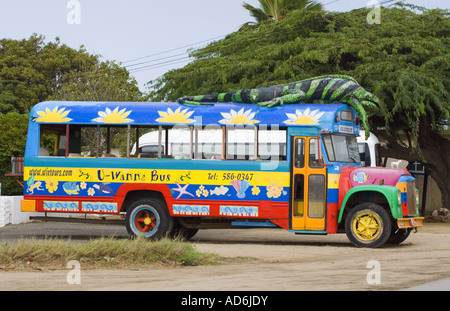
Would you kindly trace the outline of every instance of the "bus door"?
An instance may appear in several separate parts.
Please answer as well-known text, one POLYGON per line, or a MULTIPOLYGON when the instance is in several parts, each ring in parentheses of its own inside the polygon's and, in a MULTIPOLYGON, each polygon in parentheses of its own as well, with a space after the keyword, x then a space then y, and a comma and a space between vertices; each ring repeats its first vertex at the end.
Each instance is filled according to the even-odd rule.
POLYGON ((321 231, 325 231, 326 199, 326 167, 320 163, 318 156, 317 137, 307 137, 293 136, 292 178, 291 199, 291 222, 292 230, 321 231))

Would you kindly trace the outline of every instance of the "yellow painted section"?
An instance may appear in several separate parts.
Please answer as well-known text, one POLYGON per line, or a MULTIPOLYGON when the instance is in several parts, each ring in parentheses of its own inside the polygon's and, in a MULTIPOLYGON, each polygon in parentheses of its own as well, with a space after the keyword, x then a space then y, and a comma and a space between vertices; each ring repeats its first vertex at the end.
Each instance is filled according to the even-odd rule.
POLYGON ((337 189, 339 188, 339 184, 340 174, 328 174, 328 189, 337 189))
POLYGON ((406 182, 398 182, 396 185, 396 187, 400 189, 401 192, 407 192, 406 182))
POLYGON ((21 203, 21 211, 24 212, 35 212, 36 210, 36 201, 34 200, 22 200, 21 203))
POLYGON ((173 184, 177 183, 182 184, 225 185, 229 185, 231 180, 244 180, 255 186, 266 186, 275 183, 284 187, 290 187, 290 172, 273 172, 269 171, 265 172, 255 171, 215 171, 193 170, 174 170, 152 169, 124 169, 66 168, 24 167, 24 180, 28 180, 33 174, 35 177, 35 181, 58 182, 89 182, 112 183, 158 183, 173 184))
POLYGON ((423 227, 423 223, 424 217, 416 217, 412 218, 403 218, 397 219, 397 224, 400 229, 413 228, 419 227, 423 227))

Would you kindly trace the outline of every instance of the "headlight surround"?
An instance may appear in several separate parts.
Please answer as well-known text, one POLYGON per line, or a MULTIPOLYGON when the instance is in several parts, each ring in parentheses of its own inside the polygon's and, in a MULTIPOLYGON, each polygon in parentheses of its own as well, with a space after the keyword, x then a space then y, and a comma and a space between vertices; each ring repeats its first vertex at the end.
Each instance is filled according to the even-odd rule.
POLYGON ((398 190, 397 195, 398 205, 402 206, 401 205, 401 192, 399 191, 398 190))
POLYGON ((415 195, 416 207, 419 208, 419 192, 417 188, 415 190, 415 195))

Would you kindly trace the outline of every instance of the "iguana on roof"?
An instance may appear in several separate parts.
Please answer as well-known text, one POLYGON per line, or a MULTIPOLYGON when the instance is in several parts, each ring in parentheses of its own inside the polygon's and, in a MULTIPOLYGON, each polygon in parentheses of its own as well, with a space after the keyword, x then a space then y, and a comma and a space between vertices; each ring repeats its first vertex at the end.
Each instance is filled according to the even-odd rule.
POLYGON ((233 92, 184 97, 177 100, 182 103, 198 105, 205 102, 238 103, 258 104, 259 106, 271 108, 279 105, 290 104, 307 101, 320 100, 332 102, 338 102, 347 104, 354 108, 358 113, 365 130, 367 139, 369 133, 369 127, 365 107, 375 109, 379 108, 379 102, 378 98, 361 87, 356 80, 351 77, 343 75, 326 75, 312 78, 283 85, 272 86, 260 88, 240 90, 233 92))

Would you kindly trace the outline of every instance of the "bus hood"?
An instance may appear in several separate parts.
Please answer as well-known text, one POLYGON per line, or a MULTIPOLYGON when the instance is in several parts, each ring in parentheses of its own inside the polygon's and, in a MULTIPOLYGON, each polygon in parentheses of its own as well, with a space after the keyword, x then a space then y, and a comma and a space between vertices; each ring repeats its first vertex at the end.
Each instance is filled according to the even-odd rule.
POLYGON ((383 185, 396 186, 401 176, 405 175, 410 176, 410 173, 405 169, 382 168, 380 167, 364 167, 346 166, 342 168, 341 175, 341 182, 347 183, 347 185, 350 188, 366 185, 383 185))
POLYGON ((417 189, 415 187, 415 178, 405 169, 400 169, 373 167, 344 166, 341 171, 339 182, 339 206, 341 207, 344 200, 345 196, 350 189, 361 186, 374 186, 378 185, 393 186, 398 188, 400 192, 399 203, 401 205, 403 216, 414 216, 418 214, 418 207, 419 201, 417 189))

